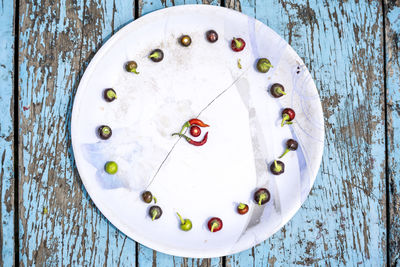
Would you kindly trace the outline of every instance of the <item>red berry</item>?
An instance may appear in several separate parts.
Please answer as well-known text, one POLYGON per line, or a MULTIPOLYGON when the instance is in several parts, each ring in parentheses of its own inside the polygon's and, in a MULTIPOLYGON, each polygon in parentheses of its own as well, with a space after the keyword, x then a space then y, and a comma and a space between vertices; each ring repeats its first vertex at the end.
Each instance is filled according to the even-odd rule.
POLYGON ((190 129, 190 133, 193 137, 197 137, 200 136, 201 132, 201 129, 197 126, 192 126, 190 129))
POLYGON ((249 206, 247 205, 248 204, 240 203, 237 208, 238 213, 242 215, 246 214, 248 211, 249 210, 249 206))
POLYGON ((231 42, 231 47, 233 51, 238 52, 242 51, 244 48, 246 44, 244 40, 241 38, 233 38, 233 40, 231 42))
POLYGON ((208 227, 211 232, 216 232, 222 229, 223 225, 222 221, 221 219, 217 217, 215 217, 211 218, 208 222, 208 227))
POLYGON ((285 108, 282 113, 282 115, 283 115, 287 114, 289 117, 288 121, 290 121, 294 119, 295 117, 295 111, 293 109, 289 108, 285 108))
POLYGON ((282 112, 282 116, 281 127, 282 127, 286 124, 292 124, 292 122, 291 122, 295 117, 295 113, 293 109, 289 108, 285 108, 282 112))

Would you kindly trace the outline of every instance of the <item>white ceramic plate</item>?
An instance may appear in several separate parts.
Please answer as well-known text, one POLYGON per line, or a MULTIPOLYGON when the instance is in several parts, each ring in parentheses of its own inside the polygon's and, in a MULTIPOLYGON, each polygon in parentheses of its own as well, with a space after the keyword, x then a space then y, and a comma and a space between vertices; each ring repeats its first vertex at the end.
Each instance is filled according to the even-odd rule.
POLYGON ((277 231, 294 215, 306 198, 316 177, 322 156, 324 132, 321 104, 316 87, 304 63, 289 45, 271 29, 255 19, 225 8, 201 5, 186 5, 153 12, 127 25, 111 38, 97 53, 86 70, 75 97, 72 119, 72 141, 77 166, 82 180, 91 198, 104 215, 120 230, 138 242, 164 253, 188 257, 214 257, 235 253, 249 248, 263 241, 277 231), (170 134, 179 131, 184 122, 196 116, 212 126, 201 130, 210 134, 205 146, 196 147, 170 134), (286 167, 283 175, 275 176, 269 170, 269 165, 283 152, 287 138, 297 139, 300 147, 283 158, 286 167), (152 190, 164 212, 160 219, 152 221, 147 214, 150 206, 141 200, 140 195, 145 189, 152 190), (253 202, 253 192, 260 187, 266 187, 271 193, 271 199, 266 205, 258 206, 253 202), (280 126, 281 112, 287 106, 297 111, 293 125, 280 126), (274 67, 265 75, 255 70, 255 61, 262 56, 268 58, 274 67), (212 234, 207 228, 207 220, 215 215, 225 223, 221 231, 212 234), (268 87, 277 82, 284 85, 287 95, 278 99, 271 97, 268 87), (100 140, 96 134, 97 127, 104 124, 112 127, 113 135, 108 141, 100 140), (234 52, 229 48, 232 37, 242 37, 247 43, 243 52, 234 52), (176 211, 192 221, 194 227, 188 232, 180 231, 176 211), (108 104, 102 97, 103 89, 112 87, 117 91, 118 99, 108 104), (152 49, 161 48, 164 52, 164 60, 156 64, 147 58, 152 49), (139 75, 125 72, 123 66, 127 60, 135 60, 138 64, 139 75), (109 160, 117 161, 119 169, 116 175, 109 175, 104 170, 104 164, 109 160), (211 28, 219 33, 219 41, 209 44, 204 33, 211 28), (235 212, 238 202, 249 203, 250 212, 243 216, 235 212), (178 39, 183 34, 190 34, 193 43, 188 47, 179 46, 178 39), (238 68, 237 59, 241 60, 242 69, 238 68))

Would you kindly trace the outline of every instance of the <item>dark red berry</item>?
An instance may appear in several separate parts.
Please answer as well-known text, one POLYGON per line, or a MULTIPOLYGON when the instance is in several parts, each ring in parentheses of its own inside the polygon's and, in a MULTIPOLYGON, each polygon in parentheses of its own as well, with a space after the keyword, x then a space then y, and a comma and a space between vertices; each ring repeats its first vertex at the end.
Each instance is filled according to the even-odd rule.
POLYGON ((275 175, 279 175, 283 173, 285 168, 285 166, 283 162, 278 160, 275 160, 270 166, 270 171, 275 175))
POLYGON ((287 139, 286 145, 288 149, 293 151, 297 150, 298 146, 298 142, 297 141, 293 139, 289 139, 288 141, 287 139))
POLYGON ((233 38, 233 40, 231 42, 231 47, 233 51, 238 52, 242 51, 244 48, 246 44, 244 40, 241 38, 233 38))
POLYGON ((98 134, 101 139, 105 140, 109 139, 112 135, 112 131, 110 127, 105 125, 103 125, 98 128, 98 134))
POLYGON ((280 83, 276 83, 272 85, 270 89, 271 95, 275 97, 276 98, 278 98, 284 95, 286 95, 283 85, 279 84, 280 83))
POLYGON ((108 102, 110 102, 114 101, 117 97, 115 90, 112 89, 112 88, 108 88, 103 91, 103 95, 104 99, 108 102))
POLYGON ((200 127, 193 125, 195 126, 191 126, 190 130, 190 134, 194 137, 196 137, 200 136, 201 132, 201 131, 200 127))
POLYGON ((263 205, 270 201, 270 192, 265 188, 259 188, 254 194, 254 201, 259 205, 263 205))
POLYGON ((162 214, 162 210, 159 206, 153 205, 155 206, 150 207, 149 211, 149 215, 153 221, 160 218, 162 214))
POLYGON ((288 139, 290 140, 287 140, 286 144, 286 148, 284 152, 279 158, 281 158, 285 155, 290 151, 294 151, 297 150, 298 146, 298 145, 297 141, 293 139, 288 139))
POLYGON ((208 32, 207 30, 206 36, 208 41, 212 43, 216 42, 218 40, 218 36, 217 32, 213 30, 209 30, 208 32))
POLYGON ((160 49, 156 49, 154 50, 150 53, 149 58, 154 62, 159 62, 163 60, 164 55, 162 50, 160 49))

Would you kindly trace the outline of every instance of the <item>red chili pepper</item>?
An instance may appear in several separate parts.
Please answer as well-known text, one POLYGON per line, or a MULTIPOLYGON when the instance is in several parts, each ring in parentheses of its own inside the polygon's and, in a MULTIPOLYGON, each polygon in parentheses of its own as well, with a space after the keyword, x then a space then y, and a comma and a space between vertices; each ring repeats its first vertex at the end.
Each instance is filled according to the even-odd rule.
POLYGON ((206 124, 199 119, 193 118, 195 119, 192 119, 188 121, 183 125, 181 130, 180 133, 181 134, 183 134, 184 130, 189 127, 193 125, 197 125, 201 127, 208 127, 210 126, 206 124))
POLYGON ((207 141, 208 137, 208 131, 204 136, 202 140, 200 141, 196 141, 183 134, 177 133, 172 134, 172 136, 177 135, 186 139, 187 142, 195 146, 200 146, 204 145, 207 141))
POLYGON ((210 126, 206 124, 199 119, 194 118, 196 119, 192 119, 187 122, 189 122, 189 126, 193 125, 197 125, 201 127, 208 127, 210 126))
POLYGON ((233 40, 231 42, 231 47, 233 51, 238 52, 242 51, 244 48, 246 44, 244 40, 241 38, 233 38, 233 40))

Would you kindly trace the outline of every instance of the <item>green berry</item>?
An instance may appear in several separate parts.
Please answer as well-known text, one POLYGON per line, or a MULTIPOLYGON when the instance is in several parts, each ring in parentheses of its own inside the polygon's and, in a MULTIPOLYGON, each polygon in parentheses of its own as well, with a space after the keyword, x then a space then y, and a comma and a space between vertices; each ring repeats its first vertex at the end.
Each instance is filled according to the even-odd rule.
POLYGON ((260 58, 259 60, 258 58, 257 65, 257 70, 263 73, 264 73, 268 72, 271 67, 273 67, 268 59, 264 58, 260 58))
POLYGON ((181 223, 180 228, 180 229, 184 231, 188 231, 192 229, 192 224, 191 220, 187 219, 183 219, 179 213, 177 213, 177 214, 179 218, 181 223))
POLYGON ((117 163, 113 161, 110 161, 105 164, 105 171, 109 174, 113 174, 117 173, 118 169, 118 167, 117 163))

